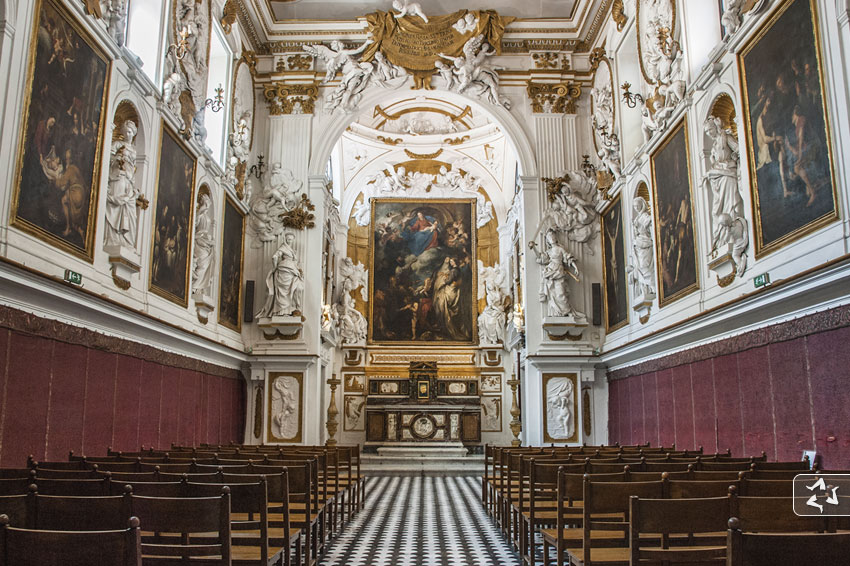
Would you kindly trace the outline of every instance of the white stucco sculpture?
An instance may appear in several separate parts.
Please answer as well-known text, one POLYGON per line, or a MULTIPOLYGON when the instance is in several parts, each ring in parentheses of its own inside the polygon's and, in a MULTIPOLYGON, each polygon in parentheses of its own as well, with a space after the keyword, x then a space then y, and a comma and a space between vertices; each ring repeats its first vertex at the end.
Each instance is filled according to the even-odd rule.
POLYGON ((633 200, 632 235, 632 251, 631 264, 627 268, 633 291, 632 295, 636 303, 650 301, 655 298, 655 279, 654 250, 652 237, 653 221, 647 202, 643 197, 639 196, 633 200))
POLYGON ((136 158, 135 139, 137 132, 136 124, 131 120, 125 120, 120 126, 120 134, 112 143, 110 150, 109 176, 105 220, 105 246, 119 246, 135 250, 138 228, 138 198, 142 195, 135 186, 136 158))
POLYGON ((557 317, 583 317, 583 314, 575 310, 570 303, 569 278, 579 281, 579 271, 574 257, 557 241, 557 232, 551 229, 546 231, 545 238, 546 251, 540 252, 532 241, 530 245, 537 262, 541 267, 540 301, 544 303, 546 316, 557 317))
MULTIPOLYGON (((453 63, 452 76, 452 84, 446 88, 462 94, 469 90, 479 96, 485 96, 490 103, 510 109, 510 101, 498 93, 499 77, 495 70, 486 63, 487 58, 493 55, 495 51, 491 45, 484 40, 484 34, 479 34, 466 42, 463 48, 463 56, 458 57, 440 53, 440 57, 453 63)), ((443 69, 438 69, 442 75, 443 69)))
POLYGON ((356 309, 355 300, 350 294, 359 288, 362 301, 368 301, 368 272, 362 263, 355 264, 351 258, 345 257, 340 261, 339 270, 341 291, 337 304, 337 328, 343 343, 352 344, 365 342, 367 330, 367 322, 363 314, 356 309))
POLYGON ((731 244, 733 256, 738 257, 735 261, 737 275, 742 276, 746 270, 746 251, 748 247, 748 224, 744 216, 744 205, 739 186, 738 167, 739 163, 738 144, 729 130, 724 128, 720 118, 711 116, 704 122, 704 132, 711 141, 711 150, 709 156, 709 166, 703 182, 710 191, 712 218, 712 254, 731 244))
POLYGON ((251 111, 246 111, 238 120, 235 130, 228 135, 228 142, 229 156, 226 165, 224 180, 234 186, 238 181, 236 177, 236 170, 239 164, 247 161, 250 152, 252 117, 251 111))
POLYGON ((547 432, 552 439, 567 439, 572 437, 575 433, 574 399, 573 382, 568 378, 551 378, 546 385, 547 420, 547 432))
POLYGON ((562 176, 556 179, 548 179, 546 183, 552 186, 546 188, 551 191, 551 202, 544 214, 535 237, 542 231, 551 229, 564 233, 570 241, 586 244, 585 249, 589 255, 593 255, 593 251, 589 243, 599 232, 599 215, 595 208, 595 204, 599 198, 595 180, 577 172, 567 172, 562 176))
POLYGON ((280 163, 273 163, 268 180, 262 191, 254 195, 250 202, 249 221, 249 226, 260 243, 274 241, 284 230, 281 215, 293 209, 298 204, 303 184, 291 171, 282 167, 280 163))
POLYGON ((742 20, 742 10, 747 0, 728 0, 725 3, 725 9, 721 18, 721 24, 725 29, 727 37, 735 33, 740 27, 742 20))
POLYGON ((125 33, 127 21, 127 0, 101 0, 100 3, 104 22, 107 24, 107 30, 119 46, 123 46, 125 39, 125 33))
POLYGON ((427 16, 425 15, 419 2, 411 2, 408 0, 393 0, 392 7, 399 12, 393 16, 397 19, 406 16, 421 18, 425 23, 429 22, 427 16))
POLYGON ((508 299, 508 291, 506 281, 506 275, 498 264, 492 267, 486 267, 479 259, 478 266, 479 297, 482 293, 486 299, 486 307, 478 317, 478 325, 479 339, 482 344, 504 344, 506 333, 508 299))
POLYGON ((295 241, 295 233, 287 231, 284 235, 283 241, 272 256, 272 267, 267 276, 266 283, 268 294, 262 309, 257 313, 257 317, 294 316, 300 316, 302 311, 304 284, 303 271, 299 263, 297 252, 294 245, 295 241))
POLYGON ((331 42, 330 47, 319 44, 303 46, 304 51, 324 62, 326 66, 326 74, 321 83, 325 84, 332 81, 338 71, 342 74, 341 82, 334 91, 327 95, 325 100, 327 111, 331 112, 338 108, 346 112, 353 111, 357 106, 363 91, 368 85, 374 67, 369 63, 361 63, 355 57, 363 52, 373 41, 368 40, 359 47, 354 49, 346 49, 342 41, 336 40, 331 42))
POLYGON ((194 294, 207 297, 211 296, 215 261, 215 212, 213 206, 212 199, 209 194, 205 193, 199 197, 198 207, 196 212, 194 242, 194 251, 192 277, 192 288, 194 294))
POLYGON ((271 405, 272 422, 271 431, 273 436, 280 439, 289 440, 293 439, 298 435, 300 418, 300 387, 297 379, 290 375, 283 375, 275 378, 272 384, 271 405))

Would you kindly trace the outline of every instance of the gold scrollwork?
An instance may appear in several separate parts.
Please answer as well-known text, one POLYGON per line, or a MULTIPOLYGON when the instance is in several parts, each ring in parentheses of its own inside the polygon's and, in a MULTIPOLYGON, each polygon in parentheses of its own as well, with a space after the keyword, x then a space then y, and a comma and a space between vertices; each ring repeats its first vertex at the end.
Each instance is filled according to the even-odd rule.
POLYGON ((560 69, 567 70, 571 67, 567 56, 557 52, 544 52, 542 53, 533 53, 532 58, 537 69, 560 69))
POLYGON ((220 23, 225 34, 228 35, 232 32, 232 26, 237 22, 238 10, 237 0, 227 0, 223 8, 220 23))
POLYGON ((309 70, 312 64, 313 60, 312 56, 306 55, 298 54, 291 56, 286 59, 286 65, 289 70, 309 70))
POLYGON ((565 114, 576 114, 576 104, 582 93, 581 86, 572 82, 562 83, 536 83, 530 80, 527 84, 527 93, 530 99, 533 112, 538 113, 547 112, 565 114))
POLYGON ((443 142, 449 145, 460 145, 464 143, 470 139, 470 136, 466 135, 465 136, 459 137, 453 139, 449 138, 444 139, 443 142))
POLYGON ((391 138, 383 136, 377 136, 377 140, 385 144, 394 146, 399 144, 403 141, 402 138, 391 138))
POLYGON ((302 230, 315 227, 314 214, 311 212, 315 210, 315 207, 305 193, 302 193, 301 198, 297 205, 290 210, 281 215, 281 220, 284 227, 302 230))
POLYGON ((614 0, 611 13, 613 19, 617 26, 617 31, 622 31, 628 19, 624 11, 624 4, 623 0, 614 0))
POLYGON ((434 159, 441 155, 442 151, 442 147, 435 152, 428 154, 418 154, 411 151, 405 148, 404 151, 406 155, 412 159, 424 159, 426 160, 430 159, 434 159))
POLYGON ((318 97, 319 92, 318 85, 314 83, 296 84, 286 84, 279 81, 264 85, 264 97, 268 105, 270 115, 281 115, 292 114, 299 105, 303 114, 313 114, 315 110, 315 101, 318 97))

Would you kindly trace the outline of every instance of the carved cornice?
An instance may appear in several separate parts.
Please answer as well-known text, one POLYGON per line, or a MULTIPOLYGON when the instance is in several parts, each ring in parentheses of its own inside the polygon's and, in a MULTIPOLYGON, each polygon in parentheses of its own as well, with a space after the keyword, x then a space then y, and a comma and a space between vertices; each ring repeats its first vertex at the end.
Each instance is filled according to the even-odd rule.
POLYGON ((319 92, 318 83, 292 84, 286 84, 279 81, 264 85, 264 97, 268 105, 270 116, 298 113, 295 108, 300 105, 301 113, 308 114, 313 114, 315 110, 315 101, 318 97, 319 92))
POLYGON ((527 87, 527 92, 534 113, 576 114, 576 104, 582 93, 581 86, 572 82, 552 83, 536 83, 528 80, 527 87))

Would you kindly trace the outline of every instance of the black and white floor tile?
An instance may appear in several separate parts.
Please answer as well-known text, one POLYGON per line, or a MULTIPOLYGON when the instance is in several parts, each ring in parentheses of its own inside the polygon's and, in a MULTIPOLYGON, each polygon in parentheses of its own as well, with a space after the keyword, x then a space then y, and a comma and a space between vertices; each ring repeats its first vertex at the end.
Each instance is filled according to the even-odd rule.
POLYGON ((470 477, 375 477, 367 480, 367 498, 364 510, 354 517, 331 543, 320 561, 321 566, 519 566, 520 560, 489 517, 480 500, 480 478, 470 477))

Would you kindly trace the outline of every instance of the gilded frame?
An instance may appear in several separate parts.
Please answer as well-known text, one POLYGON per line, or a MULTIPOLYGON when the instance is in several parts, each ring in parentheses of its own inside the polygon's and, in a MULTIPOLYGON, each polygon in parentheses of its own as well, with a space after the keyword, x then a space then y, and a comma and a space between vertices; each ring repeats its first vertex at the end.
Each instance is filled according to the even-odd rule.
POLYGON ((755 239, 755 255, 756 259, 777 251, 811 233, 834 222, 839 219, 838 200, 830 117, 826 95, 820 31, 817 7, 815 0, 786 0, 747 42, 738 54, 738 65, 741 88, 742 105, 750 181, 750 193, 753 210, 755 239), (750 100, 745 59, 757 46, 796 2, 808 2, 811 18, 815 57, 817 62, 818 82, 820 90, 820 109, 822 113, 829 172, 832 189, 832 211, 822 215, 786 233, 772 242, 765 244, 763 225, 763 205, 759 191, 757 164, 757 153, 754 146, 753 131, 753 118, 750 112, 750 100))
POLYGON ((343 413, 342 417, 343 423, 343 432, 365 432, 366 416, 366 396, 362 394, 348 394, 343 396, 343 413), (348 425, 347 413, 349 404, 355 399, 363 399, 363 405, 361 409, 362 412, 358 422, 363 426, 350 428, 346 425, 348 425))
POLYGON ((110 59, 96 41, 74 17, 72 13, 59 0, 36 0, 34 21, 28 48, 29 59, 27 65, 24 97, 23 118, 20 124, 16 163, 15 177, 10 214, 10 225, 36 237, 59 249, 86 261, 92 263, 94 259, 95 232, 101 181, 103 148, 107 119, 107 109, 111 78, 112 64, 110 59), (78 34, 81 39, 91 51, 94 58, 98 59, 105 65, 98 127, 93 149, 92 174, 86 222, 86 232, 82 248, 30 220, 19 216, 21 200, 21 191, 27 147, 27 134, 31 123, 33 104, 33 83, 35 79, 38 36, 44 6, 50 6, 67 25, 78 34))
POLYGON ((238 333, 241 332, 243 295, 244 250, 245 228, 245 216, 228 194, 225 200, 222 226, 219 265, 220 269, 219 274, 218 323, 238 333), (226 267, 233 267, 235 263, 227 259, 235 257, 233 249, 224 250, 229 244, 234 242, 233 234, 228 234, 228 230, 233 230, 234 226, 229 227, 228 218, 232 219, 234 214, 238 218, 239 224, 238 271, 236 281, 236 324, 224 319, 225 293, 225 279, 227 271, 226 267))
POLYGON ((189 236, 190 230, 186 231, 186 258, 184 270, 184 282, 183 297, 174 294, 169 291, 158 286, 154 281, 154 266, 156 250, 156 238, 160 222, 158 205, 161 197, 160 191, 162 180, 162 156, 165 139, 167 135, 177 145, 192 162, 192 173, 190 191, 188 197, 188 220, 187 227, 194 227, 194 213, 196 204, 195 195, 196 191, 195 185, 197 181, 197 159, 188 146, 179 135, 173 133, 163 120, 160 129, 160 141, 158 154, 156 194, 152 217, 153 227, 151 237, 151 259, 148 280, 148 287, 151 292, 184 307, 188 306, 188 300, 190 281, 190 272, 193 242, 189 236))
POLYGON ((478 344, 477 312, 478 297, 477 292, 477 255, 478 251, 476 213, 476 199, 444 199, 372 198, 371 203, 369 233, 369 267, 370 272, 369 283, 368 325, 367 345, 407 346, 427 344, 436 345, 457 345, 474 346, 478 344), (469 206, 469 239, 469 250, 471 270, 471 293, 469 310, 470 322, 471 341, 437 340, 433 341, 413 340, 388 340, 374 339, 375 276, 375 242, 376 212, 378 205, 387 203, 400 203, 416 206, 451 205, 465 204, 469 206))
POLYGON ((611 333, 629 324, 629 311, 628 282, 625 276, 626 257, 625 252, 625 229, 621 193, 617 195, 600 216, 600 224, 603 253, 603 291, 606 334, 611 333), (612 244, 611 252, 615 255, 614 260, 623 266, 617 276, 622 275, 622 280, 613 281, 616 293, 621 293, 625 298, 624 309, 624 317, 620 320, 615 321, 611 324, 610 316, 608 279, 610 258, 607 244, 610 240, 605 218, 616 210, 619 210, 618 217, 619 228, 612 244))
POLYGON ((303 372, 271 372, 268 374, 267 405, 267 419, 266 434, 267 442, 285 444, 300 444, 303 440, 304 412, 304 376, 303 372), (281 377, 292 377, 297 383, 299 388, 297 401, 298 413, 297 432, 292 438, 286 439, 274 435, 272 426, 273 414, 273 386, 275 381, 281 377))
MULTIPOLYGON (((643 52, 641 44, 642 32, 640 22, 640 11, 641 3, 647 0, 636 0, 635 17, 638 59, 641 72, 644 79, 650 85, 657 84, 649 78, 646 72, 644 65, 643 52)), ((675 39, 676 35, 677 19, 677 5, 676 0, 669 0, 672 10, 670 36, 675 39)))
POLYGON ((498 408, 498 428, 488 429, 484 427, 485 420, 482 414, 481 423, 481 432, 503 432, 503 414, 502 410, 503 406, 502 397, 499 395, 482 395, 481 397, 482 401, 486 399, 495 401, 495 403, 498 408))
POLYGON ((578 413, 578 397, 580 393, 578 389, 578 377, 576 373, 544 373, 542 377, 543 438, 543 441, 547 443, 570 443, 579 441, 580 435, 578 413), (553 438, 550 433, 549 422, 549 405, 547 397, 547 391, 549 382, 557 378, 564 378, 568 380, 572 383, 572 406, 573 434, 567 438, 553 438))
POLYGON ((659 306, 661 308, 692 293, 700 288, 696 227, 695 223, 691 157, 690 150, 687 118, 683 118, 681 122, 671 130, 663 141, 653 152, 650 157, 652 177, 652 205, 654 225, 657 284, 658 288, 659 306), (686 159, 687 178, 689 202, 689 214, 693 247, 694 267, 694 282, 668 296, 664 292, 663 265, 661 251, 661 244, 662 238, 660 217, 661 211, 665 204, 666 199, 660 200, 656 162, 659 156, 676 138, 683 131, 684 141, 684 151, 686 159))

